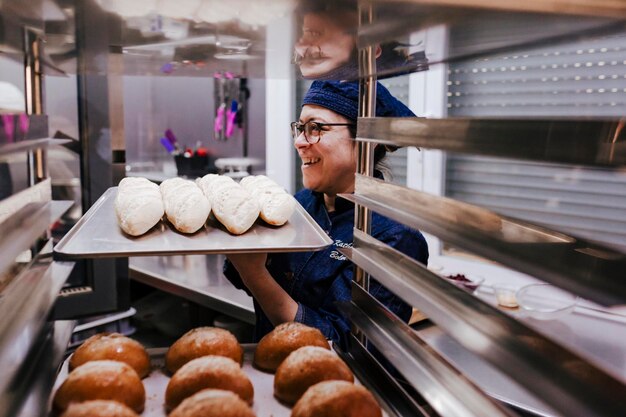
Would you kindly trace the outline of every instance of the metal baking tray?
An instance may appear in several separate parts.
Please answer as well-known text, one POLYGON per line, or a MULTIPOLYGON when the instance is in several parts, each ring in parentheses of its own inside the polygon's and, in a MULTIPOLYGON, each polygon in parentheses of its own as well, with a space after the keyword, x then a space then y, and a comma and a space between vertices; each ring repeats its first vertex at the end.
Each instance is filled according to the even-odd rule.
POLYGON ((54 248, 56 257, 60 259, 99 258, 187 254, 244 253, 257 252, 296 252, 320 250, 333 243, 329 237, 309 215, 300 204, 296 204, 296 209, 287 223, 280 227, 268 225, 259 219, 246 233, 237 236, 229 233, 219 222, 210 218, 204 228, 193 234, 185 234, 178 232, 167 220, 162 220, 152 229, 142 236, 134 237, 125 234, 118 225, 114 210, 114 201, 117 194, 117 186, 107 190, 89 210, 54 248))
MULTIPOLYGON (((291 416, 291 408, 279 402, 273 395, 274 374, 263 372, 255 368, 252 364, 256 344, 243 344, 244 352, 244 362, 241 368, 253 384, 254 390, 253 410, 257 416, 287 417, 291 416)), ((153 348, 147 350, 151 358, 152 371, 143 381, 146 393, 146 402, 142 417, 166 417, 166 412, 164 406, 165 391, 170 378, 169 374, 165 369, 165 356, 168 348, 153 348)), ((53 391, 53 395, 67 377, 69 358, 64 362, 55 382, 53 391)), ((384 411, 382 416, 389 417, 384 411)), ((360 383, 355 376, 355 383, 360 383)))

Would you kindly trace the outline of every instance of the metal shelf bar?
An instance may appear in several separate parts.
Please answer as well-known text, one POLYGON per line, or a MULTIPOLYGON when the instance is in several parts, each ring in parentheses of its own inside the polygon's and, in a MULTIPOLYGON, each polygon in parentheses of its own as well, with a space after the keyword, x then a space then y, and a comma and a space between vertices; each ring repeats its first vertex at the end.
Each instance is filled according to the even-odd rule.
MULTIPOLYGON (((374 22, 358 27, 357 47, 361 48, 393 42, 401 42, 412 34, 437 26, 446 25, 451 31, 458 30, 463 31, 467 22, 501 21, 505 20, 515 23, 511 26, 527 26, 541 20, 541 25, 535 25, 532 30, 510 31, 506 37, 494 38, 489 42, 465 45, 460 48, 451 49, 443 56, 435 60, 429 60, 428 65, 432 66, 438 64, 475 59, 500 54, 562 44, 569 44, 621 33, 626 29, 626 7, 623 2, 613 1, 610 5, 606 3, 596 9, 595 4, 563 4, 568 1, 531 1, 529 5, 524 2, 498 2, 494 0, 417 0, 391 1, 379 0, 372 3, 378 17, 374 22), (397 13, 401 6, 403 13, 397 13)), ((375 74, 381 78, 426 69, 426 64, 417 54, 404 60, 392 59, 388 61, 383 59, 375 74)), ((360 77, 372 75, 361 71, 360 77)))
POLYGON ((598 303, 609 305, 625 304, 626 299, 626 255, 616 250, 515 219, 502 216, 482 208, 448 198, 436 196, 378 180, 356 175, 356 194, 341 196, 347 199, 369 207, 379 213, 412 227, 434 235, 453 245, 520 271, 537 277, 598 303))
POLYGON ((419 392, 430 405, 443 417, 482 416, 512 416, 509 412, 495 402, 471 382, 464 377, 436 352, 417 336, 411 328, 385 309, 379 302, 361 288, 353 284, 352 301, 349 308, 345 309, 351 320, 380 351, 384 350, 385 356, 419 392))
POLYGON ((63 145, 72 141, 67 139, 41 138, 41 139, 24 140, 17 142, 9 144, 3 145, 0 148, 0 156, 12 154, 19 152, 28 151, 41 148, 45 148, 50 146, 59 145, 63 145))
POLYGON ((511 376, 532 393, 565 415, 572 416, 611 416, 620 415, 626 405, 626 387, 622 382, 493 307, 432 273, 423 265, 367 235, 355 230, 354 249, 345 248, 340 251, 353 262, 368 272, 391 291, 402 296, 404 300, 417 307, 466 348, 511 376))
POLYGON ((417 118, 363 118, 358 121, 357 139, 361 141, 403 146, 412 146, 437 149, 453 152, 562 163, 617 167, 626 165, 626 131, 623 120, 604 120, 558 119, 548 120, 526 119, 481 119, 459 118, 433 119, 417 118))
POLYGON ((428 5, 452 8, 455 7, 464 7, 470 9, 487 9, 514 12, 529 12, 546 13, 567 14, 587 16, 603 16, 615 18, 626 18, 626 4, 620 0, 594 0, 592 3, 587 0, 529 0, 522 2, 503 2, 499 0, 376 0, 374 4, 381 4, 390 3, 398 5, 398 3, 421 5, 428 5))
POLYGON ((0 238, 0 273, 4 272, 14 263, 17 256, 24 251, 30 248, 37 238, 41 237, 51 225, 59 219, 71 206, 74 203, 70 201, 51 201, 49 202, 34 202, 26 205, 3 222, 3 232, 0 238))
POLYGON ((50 214, 51 207, 49 203, 29 203, 20 210, 8 218, 3 223, 3 232, 0 238, 0 273, 5 272, 15 261, 18 255, 29 248, 37 238, 43 235, 49 226, 50 214))
POLYGON ((422 407, 424 400, 407 393, 406 388, 390 375, 364 346, 355 335, 351 335, 349 341, 349 345, 346 351, 339 349, 338 345, 332 345, 334 349, 341 358, 348 364, 355 375, 376 397, 384 410, 391 416, 403 417, 406 416, 420 416, 429 417, 431 414, 423 407, 422 407))
POLYGON ((52 241, 49 241, 48 245, 42 250, 42 254, 36 258, 31 265, 17 276, 3 292, 0 301, 0 367, 3 371, 0 380, 0 416, 5 416, 13 403, 11 388, 15 378, 19 375, 20 369, 35 343, 39 334, 47 319, 62 286, 74 268, 74 262, 53 262, 51 253, 52 241))
POLYGON ((42 330, 42 340, 37 340, 31 354, 24 361, 25 367, 29 369, 20 374, 20 381, 16 384, 13 398, 14 406, 19 412, 10 412, 10 417, 27 417, 48 415, 48 408, 50 397, 58 371, 63 360, 72 335, 72 331, 75 325, 75 321, 56 321, 47 323, 42 330))

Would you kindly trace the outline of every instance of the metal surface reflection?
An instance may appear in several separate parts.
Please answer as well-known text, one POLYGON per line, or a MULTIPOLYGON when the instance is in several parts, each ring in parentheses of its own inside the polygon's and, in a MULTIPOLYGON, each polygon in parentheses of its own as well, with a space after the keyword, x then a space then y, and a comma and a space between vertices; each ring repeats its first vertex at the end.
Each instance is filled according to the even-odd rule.
MULTIPOLYGON (((470 59, 499 52, 596 37, 624 30, 624 5, 617 1, 590 5, 580 0, 501 4, 495 5, 490 1, 432 1, 371 1, 375 17, 371 24, 358 26, 357 0, 274 0, 261 2, 254 0, 195 0, 167 1, 145 0, 130 2, 110 0, 92 0, 79 3, 65 0, 4 0, 0 5, 0 18, 3 29, 0 33, 0 52, 21 61, 22 29, 25 25, 45 35, 46 45, 42 60, 46 74, 75 73, 75 66, 77 29, 75 24, 76 4, 87 4, 101 11, 111 25, 99 34, 106 40, 118 24, 123 28, 110 46, 128 48, 124 70, 126 74, 167 75, 161 68, 169 63, 180 76, 208 76, 215 70, 244 71, 251 77, 265 77, 266 52, 275 48, 266 38, 266 30, 282 19, 296 20, 298 38, 293 51, 301 77, 308 79, 355 79, 359 77, 356 56, 356 47, 377 46, 377 77, 381 77, 425 70, 429 64, 424 52, 426 41, 422 31, 440 25, 446 25, 450 33, 465 33, 472 22, 502 22, 507 31, 494 37, 491 42, 481 44, 461 43, 433 63, 470 59), (554 10, 570 13, 565 16, 555 15, 554 10), (141 49, 148 45, 159 45, 156 50, 149 48, 141 49), (226 40, 230 38, 239 40, 234 43, 226 40)), ((285 32, 285 39, 292 34, 285 32)))
MULTIPOLYGON (((359 78, 357 43, 359 23, 356 2, 302 1, 297 11, 299 32, 299 37, 294 46, 293 63, 297 65, 301 76, 305 79, 332 80, 353 80, 359 78)), ((427 69, 428 65, 422 44, 414 45, 394 40, 374 45, 377 71, 397 74, 396 68, 402 68, 404 72, 413 72, 427 69)))
POLYGON ((626 296, 623 285, 623 274, 626 257, 623 253, 580 239, 500 215, 480 207, 382 182, 378 180, 357 175, 355 194, 341 196, 405 224, 436 236, 451 244, 488 258, 520 271, 528 273, 588 299, 606 305, 623 304, 626 296))

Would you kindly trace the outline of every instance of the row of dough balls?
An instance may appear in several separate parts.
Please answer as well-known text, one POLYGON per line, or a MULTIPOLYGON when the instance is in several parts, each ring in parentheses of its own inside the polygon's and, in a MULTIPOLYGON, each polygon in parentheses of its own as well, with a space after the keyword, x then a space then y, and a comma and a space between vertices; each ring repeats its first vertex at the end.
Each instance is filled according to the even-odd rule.
POLYGON ((245 177, 238 184, 231 177, 214 174, 209 174, 194 181, 178 178, 167 179, 158 186, 145 178, 135 177, 124 178, 119 184, 114 206, 119 225, 124 232, 132 236, 138 236, 144 234, 158 223, 164 214, 177 230, 184 233, 194 233, 204 226, 210 213, 232 233, 237 235, 245 233, 259 217, 272 226, 280 226, 287 222, 295 208, 295 199, 274 181, 263 175, 245 177))
MULTIPOLYGON (((381 417, 380 408, 371 393, 361 386, 355 385, 353 374, 341 359, 331 351, 328 343, 319 330, 297 323, 285 323, 277 327, 260 341, 255 352, 254 366, 262 370, 276 373, 274 380, 274 396, 283 402, 293 406, 292 417, 324 417, 335 414, 338 409, 348 411, 358 404, 358 415, 365 417, 381 417)), ((229 416, 253 417, 252 405, 254 394, 252 383, 240 367, 243 361, 243 349, 232 333, 219 328, 203 327, 189 331, 173 344, 168 351, 165 360, 165 367, 172 375, 165 392, 165 407, 170 417, 229 416)), ((65 411, 62 417, 77 417, 87 415, 94 417, 135 416, 144 409, 145 391, 140 379, 150 373, 150 359, 146 351, 138 342, 118 334, 100 334, 90 338, 74 353, 69 362, 70 373, 55 395, 53 404, 56 411, 65 411), (88 412, 103 400, 117 401, 123 405, 100 404, 101 413, 88 412), (118 414, 105 414, 109 408, 118 414), (123 413, 119 410, 122 405, 128 409, 123 413)))

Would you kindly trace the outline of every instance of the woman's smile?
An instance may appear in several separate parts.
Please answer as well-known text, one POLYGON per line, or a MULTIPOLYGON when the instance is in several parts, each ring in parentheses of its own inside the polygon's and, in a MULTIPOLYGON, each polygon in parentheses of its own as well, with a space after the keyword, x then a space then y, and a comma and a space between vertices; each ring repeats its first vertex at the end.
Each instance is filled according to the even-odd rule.
POLYGON ((308 167, 316 164, 322 160, 319 158, 302 158, 303 164, 304 167, 308 167))

